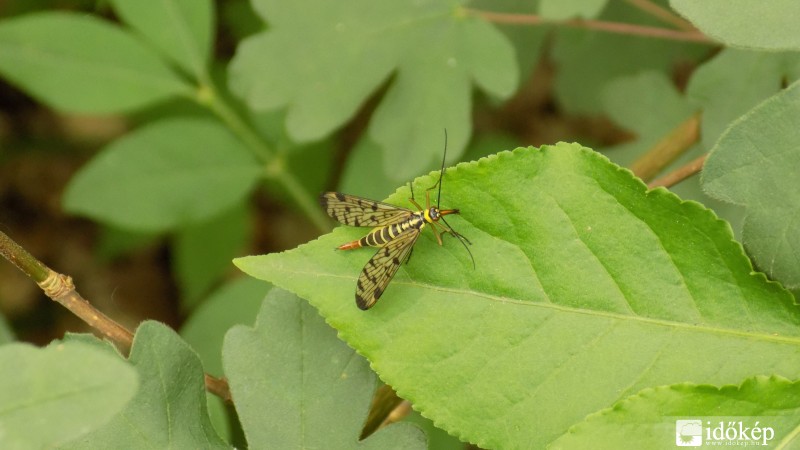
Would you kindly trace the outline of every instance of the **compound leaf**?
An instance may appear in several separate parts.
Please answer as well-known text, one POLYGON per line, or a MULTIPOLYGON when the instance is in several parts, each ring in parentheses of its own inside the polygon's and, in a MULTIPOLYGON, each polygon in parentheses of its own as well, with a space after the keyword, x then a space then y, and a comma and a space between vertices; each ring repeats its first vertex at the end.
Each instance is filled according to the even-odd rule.
POLYGON ((331 2, 323 0, 285 1, 259 0, 253 6, 270 25, 268 30, 245 40, 240 46, 230 68, 231 88, 255 110, 288 108, 286 126, 291 139, 306 141, 323 137, 352 117, 370 95, 395 71, 396 75, 377 111, 369 133, 384 149, 386 163, 401 180, 429 168, 438 150, 422 144, 440 141, 443 127, 450 130, 450 145, 453 157, 461 153, 470 136, 471 88, 473 82, 496 97, 509 97, 517 85, 518 71, 512 47, 503 35, 487 23, 466 13, 457 1, 402 2, 363 0, 331 2), (397 120, 399 116, 413 120, 397 120))

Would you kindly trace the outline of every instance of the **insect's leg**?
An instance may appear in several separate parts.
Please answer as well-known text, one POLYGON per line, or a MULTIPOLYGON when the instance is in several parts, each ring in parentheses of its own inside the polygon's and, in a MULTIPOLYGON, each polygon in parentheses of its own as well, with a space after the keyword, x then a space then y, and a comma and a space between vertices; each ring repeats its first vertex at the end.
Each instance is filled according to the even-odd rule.
POLYGON ((438 228, 437 229, 437 225, 441 225, 434 222, 430 222, 431 228, 435 235, 437 239, 439 245, 442 246, 443 242, 440 236, 446 232, 448 232, 452 233, 452 230, 446 229, 440 232, 438 228))
POLYGON ((422 210, 422 207, 415 201, 413 191, 413 187, 410 181, 409 183, 409 187, 411 191, 411 198, 407 200, 411 203, 419 210, 422 210))
POLYGON ((434 225, 437 225, 443 228, 443 230, 441 234, 447 233, 458 239, 462 239, 466 241, 467 243, 471 244, 471 243, 466 237, 455 231, 447 225, 446 225, 441 222, 439 222, 434 225))

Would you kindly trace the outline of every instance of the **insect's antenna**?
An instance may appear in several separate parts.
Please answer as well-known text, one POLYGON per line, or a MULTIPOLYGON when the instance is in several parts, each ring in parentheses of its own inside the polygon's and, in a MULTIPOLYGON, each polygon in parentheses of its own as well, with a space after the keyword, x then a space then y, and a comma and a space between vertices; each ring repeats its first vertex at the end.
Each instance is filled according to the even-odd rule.
POLYGON ((442 186, 442 178, 443 176, 446 157, 447 143, 447 131, 445 127, 444 132, 445 142, 444 151, 441 169, 440 172, 440 177, 438 182, 439 186, 439 191, 437 197, 437 205, 441 204, 440 203, 442 186))
POLYGON ((473 256, 470 250, 467 245, 467 243, 472 244, 467 238, 460 234, 454 231, 450 225, 446 221, 442 215, 440 218, 447 226, 452 233, 451 234, 459 240, 468 252, 473 264, 474 270, 476 267, 475 261, 473 256))

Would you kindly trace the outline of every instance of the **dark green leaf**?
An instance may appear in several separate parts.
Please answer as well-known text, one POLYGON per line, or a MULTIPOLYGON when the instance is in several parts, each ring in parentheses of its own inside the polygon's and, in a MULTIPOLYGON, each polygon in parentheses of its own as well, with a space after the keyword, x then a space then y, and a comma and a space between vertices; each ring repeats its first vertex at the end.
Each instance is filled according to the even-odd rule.
MULTIPOLYGON (((560 104, 570 113, 601 113, 601 94, 607 82, 620 76, 632 75, 645 70, 654 70, 669 74, 677 63, 698 60, 712 50, 708 46, 595 31, 559 27, 554 42, 552 56, 558 68, 558 73, 554 81, 554 88, 560 104)), ((627 2, 611 1, 600 16, 601 20, 651 26, 663 26, 662 22, 630 6, 627 2)))
POLYGON ((205 78, 212 41, 212 27, 214 23, 213 3, 209 0, 139 0, 135 1, 123 0, 111 0, 115 10, 124 21, 140 32, 141 36, 150 42, 187 72, 199 79, 205 78))
POLYGON ((310 305, 288 292, 273 289, 263 304, 254 328, 239 326, 232 328, 225 337, 223 359, 236 407, 250 448, 275 448, 279 449, 314 448, 347 449, 351 448, 384 449, 391 448, 402 449, 425 448, 425 437, 414 425, 398 424, 382 429, 359 444, 358 440, 376 383, 376 378, 365 359, 337 339, 335 330, 329 327, 310 305))
POLYGON ((310 0, 292 2, 262 0, 254 3, 256 9, 271 25, 267 31, 247 39, 240 46, 231 66, 231 88, 254 109, 265 110, 289 107, 286 125, 291 138, 302 141, 313 140, 325 136, 351 118, 367 98, 396 70, 397 75, 376 111, 369 131, 373 139, 384 147, 385 163, 400 180, 429 169, 439 150, 430 143, 441 143, 442 128, 450 129, 450 147, 454 156, 461 153, 470 135, 471 93, 473 82, 494 96, 507 98, 516 88, 518 73, 512 47, 498 31, 488 24, 465 13, 457 1, 437 2, 375 2, 371 0, 334 1, 310 0))
MULTIPOLYGON (((118 414, 106 425, 64 447, 76 449, 97 448, 134 449, 151 448, 198 449, 229 448, 213 430, 207 414, 205 391, 202 366, 196 354, 171 330, 164 325, 153 321, 146 321, 141 324, 137 330, 129 361, 137 368, 141 385, 137 394, 124 410, 118 414)), ((104 366, 92 366, 92 371, 104 366)))
POLYGON ((28 344, 14 343, 0 346, 0 414, 0 447, 6 449, 53 448, 103 425, 115 414, 123 408, 136 392, 138 383, 136 371, 117 355, 81 342, 55 343, 46 348, 36 348, 28 344))
POLYGON ((251 190, 261 173, 261 169, 243 144, 218 122, 199 118, 177 118, 157 122, 140 129, 109 145, 73 178, 64 195, 64 208, 71 212, 84 215, 125 228, 142 231, 162 231, 208 219, 237 203, 251 190))
POLYGON ((800 166, 800 153, 798 147, 800 134, 800 82, 796 82, 791 87, 767 100, 732 125, 723 135, 712 150, 705 164, 702 177, 703 186, 710 195, 729 202, 745 206, 747 210, 743 231, 744 244, 759 268, 791 289, 800 289, 800 192, 797 188, 797 171, 800 166))
POLYGON ((0 22, 0 74, 46 104, 63 111, 96 114, 118 113, 142 107, 175 96, 192 96, 192 90, 152 52, 129 34, 107 22, 91 16, 57 12, 48 12, 28 15, 0 22))

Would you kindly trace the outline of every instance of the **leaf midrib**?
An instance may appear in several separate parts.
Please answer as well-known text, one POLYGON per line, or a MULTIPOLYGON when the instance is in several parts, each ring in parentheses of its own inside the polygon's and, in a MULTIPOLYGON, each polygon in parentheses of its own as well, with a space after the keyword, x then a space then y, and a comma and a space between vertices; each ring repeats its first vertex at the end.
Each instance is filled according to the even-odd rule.
MULTIPOLYGON (((660 319, 644 317, 637 315, 627 315, 605 311, 580 309, 561 305, 555 303, 535 302, 510 298, 487 293, 439 286, 413 281, 394 280, 391 284, 418 287, 441 292, 480 297, 491 301, 522 306, 544 308, 566 313, 585 315, 624 321, 630 321, 659 326, 671 329, 682 329, 694 331, 756 339, 763 341, 787 344, 800 345, 800 336, 791 337, 739 330, 708 325, 699 325, 660 319)), ((290 271, 291 274, 335 278, 356 281, 357 277, 320 272, 304 271, 290 271)))

